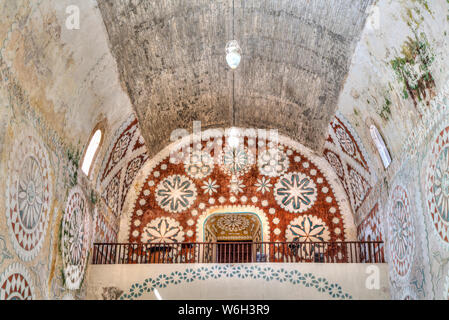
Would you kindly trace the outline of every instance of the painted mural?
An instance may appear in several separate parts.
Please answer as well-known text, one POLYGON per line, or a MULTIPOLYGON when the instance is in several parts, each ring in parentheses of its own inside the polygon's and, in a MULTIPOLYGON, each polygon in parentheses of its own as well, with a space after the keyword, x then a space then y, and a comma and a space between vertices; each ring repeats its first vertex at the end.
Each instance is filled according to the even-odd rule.
MULTIPOLYGON (((384 235, 381 213, 379 210, 379 203, 376 203, 373 208, 361 223, 357 226, 358 238, 359 241, 380 241, 380 242, 384 241, 384 235)), ((376 246, 375 253, 378 254, 378 253, 383 257, 385 257, 385 252, 384 243, 377 248, 376 246)))
POLYGON ((120 215, 126 195, 137 173, 148 158, 147 151, 134 114, 132 114, 115 132, 112 138, 107 151, 104 157, 97 179, 97 186, 101 191, 101 196, 112 211, 118 216, 120 215))
POLYGON ((0 300, 34 300, 34 295, 32 281, 31 277, 29 273, 26 268, 21 264, 16 262, 10 265, 4 272, 0 277, 0 300))
POLYGON ((361 141, 356 132, 342 114, 338 113, 329 125, 329 135, 325 143, 323 155, 333 168, 347 193, 351 202, 351 206, 355 212, 357 212, 371 190, 375 176, 373 177, 371 166, 368 156, 361 141))
POLYGON ((10 159, 7 186, 7 206, 6 210, 8 227, 11 240, 17 253, 22 260, 29 261, 38 255, 43 243, 47 230, 50 217, 52 188, 51 183, 51 170, 47 152, 40 142, 30 134, 24 134, 16 138, 16 142, 12 150, 13 153, 10 159))
MULTIPOLYGON (((82 120, 93 116, 78 117, 82 104, 90 107, 103 98, 95 93, 95 99, 84 100, 88 88, 95 88, 101 69, 109 70, 113 60, 104 52, 79 76, 83 83, 74 91, 75 103, 71 94, 56 95, 62 78, 55 79, 51 76, 60 73, 56 66, 73 66, 73 51, 63 51, 64 43, 58 42, 61 33, 57 15, 42 16, 48 8, 41 1, 25 3, 23 12, 13 12, 14 8, 5 8, 11 17, 20 17, 19 21, 9 20, 0 32, 0 177, 5 183, 0 186, 0 299, 82 299, 89 247, 92 242, 114 242, 119 232, 116 220, 123 211, 120 230, 121 240, 128 242, 163 242, 200 241, 206 238, 202 226, 208 218, 231 213, 252 213, 261 220, 260 240, 299 241, 353 240, 356 236, 351 210, 355 213, 359 240, 385 240, 384 250, 390 269, 392 297, 396 299, 449 299, 449 190, 449 92, 445 60, 447 45, 440 34, 447 24, 446 16, 431 15, 448 4, 442 0, 431 3, 430 9, 407 8, 408 17, 393 20, 382 25, 383 30, 398 30, 395 49, 383 38, 365 34, 352 73, 357 77, 348 76, 348 88, 342 92, 342 105, 330 125, 322 161, 304 147, 283 138, 278 149, 261 150, 265 142, 256 138, 246 140, 243 149, 222 148, 217 160, 200 151, 193 152, 190 161, 178 164, 170 163, 168 151, 149 161, 136 119, 129 108, 112 122, 122 124, 106 137, 106 151, 95 167, 95 185, 74 174, 78 168, 72 156, 83 149, 69 125, 78 124, 77 133, 87 130, 82 120), (370 161, 378 155, 363 148, 371 143, 364 124, 371 116, 387 134, 386 140, 392 151, 393 161, 388 170, 373 170, 370 161), (384 66, 375 60, 385 60, 383 50, 374 53, 363 46, 367 38, 366 45, 391 52, 384 66), (100 193, 99 202, 91 201, 92 188, 100 193), (381 83, 375 78, 385 75, 392 83, 381 83), (44 55, 38 43, 47 43, 48 52, 44 55), (14 52, 27 52, 13 62, 14 52), (49 58, 65 57, 57 62, 49 58)), ((400 12, 400 4, 393 2, 386 12, 400 12)), ((73 85, 72 69, 68 69, 71 90, 73 85)), ((383 11, 388 1, 378 1, 383 11)), ((225 223, 239 227, 238 220, 225 223)))
POLYGON ((65 283, 69 289, 74 290, 79 289, 87 263, 90 248, 91 224, 89 210, 87 201, 81 188, 77 186, 70 191, 67 202, 62 222, 62 251, 64 266, 64 273, 65 283))
POLYGON ((302 146, 282 136, 277 146, 270 140, 264 140, 252 135, 243 137, 243 131, 240 130, 243 143, 237 147, 231 148, 221 136, 218 129, 203 134, 203 140, 200 147, 186 138, 176 144, 176 150, 186 150, 189 155, 177 163, 173 155, 174 145, 168 147, 143 167, 137 179, 128 196, 119 236, 119 241, 135 243, 159 241, 168 242, 204 242, 203 225, 207 218, 213 214, 240 213, 256 213, 261 220, 264 241, 334 241, 355 240, 356 232, 349 204, 343 189, 335 180, 332 170, 325 160, 314 155, 302 146), (211 148, 214 143, 220 147, 211 148))
POLYGON ((213 265, 194 266, 191 268, 187 268, 184 272, 176 271, 165 274, 161 274, 153 278, 147 278, 141 282, 132 284, 119 298, 121 300, 129 300, 144 299, 155 290, 171 286, 194 283, 199 281, 203 281, 221 279, 256 279, 265 282, 272 282, 289 283, 296 286, 311 289, 322 295, 321 299, 348 300, 354 299, 351 294, 345 291, 342 285, 331 281, 322 276, 309 272, 303 273, 297 270, 287 270, 281 267, 238 264, 237 265, 223 264, 215 264, 213 265))
POLYGON ((431 103, 433 110, 424 114, 403 146, 402 158, 393 160, 383 179, 379 180, 359 211, 360 221, 358 227, 360 237, 382 235, 385 242, 385 255, 390 268, 390 286, 393 299, 447 299, 447 276, 449 268, 449 251, 446 233, 447 189, 448 172, 447 159, 447 149, 449 126, 449 85, 447 84, 431 103))
POLYGON ((106 214, 107 210, 103 208, 101 210, 95 209, 95 215, 94 230, 94 234, 92 239, 93 243, 115 243, 117 240, 118 230, 118 226, 115 221, 114 217, 109 216, 106 214))
POLYGON ((449 220, 449 126, 439 132, 431 147, 430 160, 427 168, 426 191, 427 196, 426 200, 428 208, 435 231, 443 242, 449 244, 448 234, 449 220))

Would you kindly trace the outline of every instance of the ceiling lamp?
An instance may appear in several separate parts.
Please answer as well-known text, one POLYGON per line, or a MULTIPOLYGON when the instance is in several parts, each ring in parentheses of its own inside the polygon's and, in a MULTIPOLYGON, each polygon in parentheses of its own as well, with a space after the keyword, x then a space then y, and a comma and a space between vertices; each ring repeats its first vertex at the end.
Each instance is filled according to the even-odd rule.
POLYGON ((231 128, 229 132, 228 141, 228 145, 233 149, 237 149, 240 145, 239 133, 237 129, 235 128, 231 128))
POLYGON ((227 43, 226 48, 226 60, 228 64, 231 69, 236 69, 240 63, 241 59, 241 49, 237 41, 236 40, 232 40, 227 43))

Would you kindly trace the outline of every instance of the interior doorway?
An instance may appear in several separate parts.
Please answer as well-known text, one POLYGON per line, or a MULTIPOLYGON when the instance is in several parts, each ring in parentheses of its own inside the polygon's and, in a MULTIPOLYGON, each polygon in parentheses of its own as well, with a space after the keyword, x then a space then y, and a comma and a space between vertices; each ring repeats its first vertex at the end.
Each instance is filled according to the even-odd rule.
POLYGON ((209 217, 205 222, 204 227, 205 242, 213 243, 209 250, 208 255, 215 263, 248 263, 256 261, 256 248, 261 246, 257 244, 262 242, 262 230, 260 221, 257 215, 249 213, 220 213, 209 217))

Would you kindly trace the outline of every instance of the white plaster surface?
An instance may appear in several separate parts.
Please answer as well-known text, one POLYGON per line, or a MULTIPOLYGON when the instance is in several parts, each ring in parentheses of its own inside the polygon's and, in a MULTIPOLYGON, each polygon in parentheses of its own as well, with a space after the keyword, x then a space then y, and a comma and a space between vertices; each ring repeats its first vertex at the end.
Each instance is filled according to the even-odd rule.
MULTIPOLYGON (((263 270, 270 267, 275 271, 282 269, 288 273, 297 271, 304 275, 310 273, 314 275, 316 279, 321 278, 326 279, 329 285, 336 284, 340 286, 343 293, 348 293, 354 299, 389 299, 388 264, 312 264, 300 263, 296 264, 280 263, 276 264, 258 263, 256 264, 235 264, 231 265, 215 264, 149 264, 119 265, 91 265, 88 276, 87 299, 102 299, 103 287, 117 287, 127 293, 133 284, 143 284, 145 279, 151 278, 156 280, 159 275, 164 274, 169 275, 177 271, 183 273, 188 269, 197 270, 201 268, 211 269, 215 266, 242 267, 259 267, 263 270), (374 266, 379 272, 379 289, 367 289, 365 283, 372 272, 368 268, 374 266)), ((198 277, 191 282, 182 281, 178 284, 169 284, 164 288, 156 288, 163 299, 174 300, 182 300, 186 299, 195 300, 212 299, 216 300, 235 299, 241 300, 250 299, 272 300, 283 299, 291 300, 302 299, 333 299, 326 289, 322 293, 313 286, 307 287, 300 283, 294 284, 288 280, 282 282, 274 278, 269 281, 263 279, 263 275, 259 271, 261 278, 252 280, 251 276, 242 279, 236 275, 229 277, 223 275, 217 279, 209 278, 205 280, 199 280, 198 277)), ((143 294, 137 299, 156 299, 153 291, 143 294)), ((257 270, 251 275, 257 274, 257 270)))

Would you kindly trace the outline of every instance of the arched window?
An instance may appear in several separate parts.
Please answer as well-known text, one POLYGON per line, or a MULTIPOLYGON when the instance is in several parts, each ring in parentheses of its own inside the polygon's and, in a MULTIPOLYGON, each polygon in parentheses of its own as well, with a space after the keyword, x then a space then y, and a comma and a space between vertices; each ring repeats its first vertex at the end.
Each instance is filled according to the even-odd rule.
POLYGON ((87 176, 89 176, 91 167, 97 153, 99 147, 102 141, 102 135, 103 137, 102 130, 100 129, 96 129, 91 137, 90 141, 84 155, 82 165, 82 169, 83 173, 87 176))
POLYGON ((375 143, 378 150, 380 156, 383 162, 384 167, 387 168, 390 164, 392 160, 388 150, 383 139, 378 130, 376 126, 372 125, 371 124, 370 129, 370 130, 372 138, 375 143))

